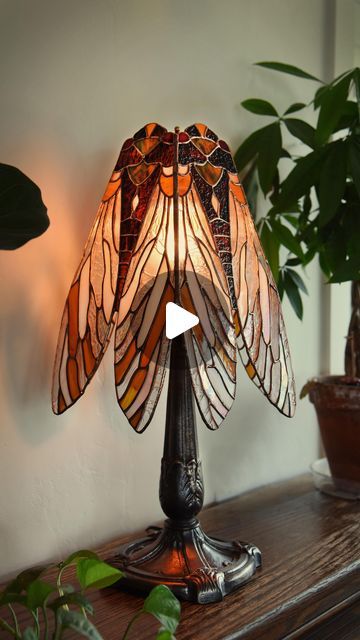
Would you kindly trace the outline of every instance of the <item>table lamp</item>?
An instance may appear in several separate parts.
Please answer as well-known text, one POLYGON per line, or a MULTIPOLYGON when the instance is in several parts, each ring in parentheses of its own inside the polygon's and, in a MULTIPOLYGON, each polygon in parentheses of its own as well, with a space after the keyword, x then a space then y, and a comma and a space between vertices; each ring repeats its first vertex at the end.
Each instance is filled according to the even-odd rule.
POLYGON ((115 380, 118 403, 133 428, 140 433, 148 426, 153 416, 164 382, 165 372, 169 368, 165 437, 160 482, 160 502, 167 519, 162 528, 148 528, 146 536, 121 548, 112 562, 125 571, 126 577, 121 583, 144 592, 160 583, 168 585, 179 597, 201 603, 218 601, 250 578, 261 564, 261 553, 255 545, 238 541, 227 542, 207 536, 196 517, 202 508, 204 494, 195 423, 194 397, 204 423, 211 429, 218 429, 231 407, 235 394, 237 352, 250 378, 273 404, 286 416, 292 416, 295 409, 295 390, 288 345, 278 292, 252 220, 228 145, 203 124, 195 124, 182 131, 169 132, 156 123, 145 126, 125 142, 103 197, 65 304, 55 359, 52 398, 53 412, 60 414, 73 405, 83 393, 97 369, 114 332, 115 380))

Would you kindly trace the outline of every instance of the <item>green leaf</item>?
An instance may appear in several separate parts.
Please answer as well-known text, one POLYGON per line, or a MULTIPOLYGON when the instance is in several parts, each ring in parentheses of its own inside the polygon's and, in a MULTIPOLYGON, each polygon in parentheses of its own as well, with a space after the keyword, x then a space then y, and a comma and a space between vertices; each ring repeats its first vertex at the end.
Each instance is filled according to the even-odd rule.
POLYGON ((316 91, 314 99, 314 108, 316 109, 320 107, 323 101, 330 92, 331 90, 331 86, 332 85, 328 84, 322 86, 316 91))
POLYGON ((359 265, 355 265, 349 260, 347 260, 338 268, 329 280, 330 283, 340 283, 348 281, 354 281, 360 279, 360 270, 359 265))
POLYGON ((291 278, 296 286, 306 294, 308 294, 308 291, 306 286, 303 280, 299 274, 294 270, 289 268, 286 268, 286 272, 291 278))
POLYGON ((261 229, 260 237, 262 246, 269 263, 275 281, 277 282, 279 273, 279 254, 280 244, 279 240, 276 235, 272 232, 266 220, 264 223, 261 229))
POLYGON ((295 167, 289 174, 282 184, 280 194, 274 206, 275 211, 279 212, 288 211, 290 206, 299 200, 299 198, 308 193, 310 189, 319 179, 324 153, 324 149, 320 148, 313 151, 298 160, 295 167))
POLYGON ((18 593, 13 593, 5 591, 0 594, 0 607, 4 606, 8 604, 12 604, 17 603, 22 605, 26 607, 27 603, 26 596, 18 593))
POLYGON ((112 566, 95 558, 80 558, 77 563, 77 576, 81 586, 83 589, 92 588, 100 589, 112 585, 124 576, 123 572, 112 566))
POLYGON ((355 87, 357 103, 360 105, 360 70, 358 67, 353 70, 353 79, 355 87))
POLYGON ((294 281, 286 271, 284 273, 284 288, 288 298, 298 318, 302 321, 303 315, 303 306, 300 294, 297 286, 294 281))
POLYGON ((27 600, 26 600, 28 608, 32 610, 36 610, 38 608, 43 606, 46 600, 50 594, 54 591, 54 587, 47 583, 39 579, 32 582, 29 586, 27 590, 27 600))
POLYGON ((252 159, 256 158, 260 151, 266 143, 268 129, 274 125, 270 124, 252 133, 249 137, 245 139, 236 152, 234 158, 235 163, 238 170, 239 171, 245 167, 252 159))
POLYGON ((300 140, 308 146, 315 149, 315 130, 312 126, 305 122, 299 119, 295 118, 286 118, 283 120, 288 130, 292 135, 300 140))
POLYGON ((319 202, 320 210, 318 222, 321 227, 327 224, 334 216, 338 208, 345 189, 347 172, 347 144, 341 140, 330 144, 329 143, 320 176, 319 189, 319 202))
POLYGON ((94 613, 93 606, 86 597, 82 594, 77 592, 68 593, 55 599, 48 605, 51 610, 56 611, 60 608, 66 605, 73 605, 78 606, 82 608, 91 615, 94 613))
POLYGON ((289 228, 284 225, 278 220, 272 219, 271 222, 271 226, 278 239, 286 248, 297 256, 302 260, 304 256, 301 246, 299 242, 291 232, 289 228))
POLYGON ((315 136, 315 142, 319 145, 326 143, 330 136, 334 131, 342 113, 347 99, 351 78, 351 74, 347 74, 337 84, 329 86, 329 90, 323 96, 319 113, 315 136))
POLYGON ((262 62, 254 63, 259 66, 295 76, 306 79, 315 80, 313 81, 321 82, 321 80, 297 67, 289 64, 277 62, 273 62, 262 62))
POLYGON ((154 640, 173 640, 174 638, 173 634, 169 631, 164 629, 160 629, 156 636, 156 639, 154 640))
POLYGON ((263 138, 263 144, 259 152, 258 161, 257 165, 260 185, 265 196, 270 191, 280 156, 282 147, 282 141, 280 125, 277 121, 267 128, 266 133, 263 138))
POLYGON ((35 567, 30 569, 25 570, 19 574, 13 581, 11 581, 4 591, 4 593, 20 594, 22 591, 26 590, 32 582, 38 579, 41 574, 45 571, 46 567, 35 567))
POLYGON ((292 158, 291 154, 285 149, 283 148, 281 149, 280 158, 285 158, 290 159, 292 158))
POLYGON ((346 100, 344 107, 339 119, 338 123, 334 129, 334 132, 340 131, 343 129, 349 129, 353 127, 357 122, 359 118, 358 108, 357 104, 353 101, 346 100))
POLYGON ((254 99, 247 99, 240 104, 247 110, 253 113, 260 115, 273 116, 277 117, 278 115, 277 111, 271 103, 265 100, 252 98, 254 99))
POLYGON ((294 103, 288 107, 288 108, 284 113, 283 115, 287 115, 298 111, 301 110, 307 106, 305 103, 297 102, 299 103, 294 103))
POLYGON ((80 613, 76 611, 67 611, 63 609, 60 609, 57 614, 61 625, 64 629, 71 629, 75 631, 79 634, 85 637, 89 640, 103 640, 101 636, 94 625, 86 618, 80 613))
POLYGON ((29 627, 25 629, 22 635, 23 640, 38 640, 38 635, 35 629, 33 628, 29 627))
POLYGON ((152 589, 145 601, 143 606, 143 610, 152 615, 161 623, 165 630, 174 633, 179 623, 181 607, 179 602, 170 590, 169 588, 164 585, 159 585, 152 589))
POLYGON ((79 550, 69 555, 67 559, 60 563, 59 567, 61 568, 73 564, 77 564, 78 560, 86 558, 89 559, 94 559, 99 560, 99 556, 95 553, 91 551, 87 550, 79 550))
POLYGON ((0 164, 0 249, 10 250, 18 248, 30 240, 42 234, 50 226, 46 208, 42 200, 40 190, 37 185, 18 169, 10 165, 0 164))
POLYGON ((354 136, 349 137, 349 145, 348 149, 349 155, 349 161, 351 174, 357 191, 360 198, 360 135, 354 136))

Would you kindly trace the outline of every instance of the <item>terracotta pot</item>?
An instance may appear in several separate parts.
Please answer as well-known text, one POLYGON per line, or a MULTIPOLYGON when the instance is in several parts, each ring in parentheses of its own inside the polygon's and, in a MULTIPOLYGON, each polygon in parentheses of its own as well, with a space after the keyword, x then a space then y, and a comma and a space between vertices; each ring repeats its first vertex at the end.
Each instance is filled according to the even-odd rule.
POLYGON ((341 376, 326 376, 312 379, 309 384, 309 394, 311 402, 315 405, 322 439, 325 450, 333 477, 350 481, 360 483, 360 380, 341 376))

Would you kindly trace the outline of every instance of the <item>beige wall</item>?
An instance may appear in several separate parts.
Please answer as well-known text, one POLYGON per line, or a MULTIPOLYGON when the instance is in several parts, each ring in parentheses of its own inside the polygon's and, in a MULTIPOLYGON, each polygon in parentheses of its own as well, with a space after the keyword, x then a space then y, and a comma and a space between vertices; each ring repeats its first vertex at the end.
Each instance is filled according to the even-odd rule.
MULTIPOLYGON (((168 127, 204 121, 235 147, 260 122, 238 106, 245 97, 268 96, 281 108, 293 100, 308 100, 312 85, 250 66, 257 60, 281 60, 300 65, 321 77, 327 59, 326 1, 318 0, 159 0, 134 2, 115 0, 2 0, 0 34, 1 119, 1 161, 16 165, 41 185, 52 223, 46 235, 18 251, 0 254, 1 336, 0 363, 0 576, 32 563, 57 556, 77 547, 91 546, 114 535, 141 527, 161 517, 157 492, 164 423, 165 393, 150 428, 141 437, 133 433, 117 406, 112 378, 112 355, 110 351, 84 397, 61 418, 51 415, 49 391, 53 356, 63 303, 99 200, 123 140, 147 122, 155 120, 168 127)), ((317 455, 317 432, 312 408, 307 401, 300 401, 296 417, 290 422, 273 409, 247 379, 240 366, 237 400, 221 429, 213 434, 199 424, 199 436, 205 475, 207 503, 224 498, 255 486, 303 472, 317 455)), ((307 273, 310 296, 305 305, 305 322, 298 322, 286 304, 285 311, 298 388, 319 369, 319 276, 316 266, 307 273)))

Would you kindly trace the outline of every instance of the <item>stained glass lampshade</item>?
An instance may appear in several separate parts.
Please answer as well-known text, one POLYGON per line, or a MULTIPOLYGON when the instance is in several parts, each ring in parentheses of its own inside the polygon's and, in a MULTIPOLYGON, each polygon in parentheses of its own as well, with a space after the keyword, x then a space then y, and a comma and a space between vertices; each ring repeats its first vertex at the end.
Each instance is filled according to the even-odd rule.
POLYGON ((65 305, 56 354, 52 398, 54 413, 62 413, 78 400, 93 376, 114 332, 115 382, 118 403, 133 428, 141 433, 151 421, 164 383, 166 368, 169 372, 166 426, 160 485, 160 501, 167 518, 162 529, 152 529, 148 536, 121 549, 114 562, 125 570, 127 584, 143 589, 151 588, 156 583, 168 584, 179 596, 200 602, 216 601, 250 578, 261 562, 261 554, 254 545, 213 539, 204 534, 196 517, 203 503, 203 484, 198 456, 194 408, 194 397, 204 423, 211 429, 218 428, 231 408, 235 395, 237 353, 250 379, 285 416, 292 416, 295 408, 295 390, 288 345, 278 292, 254 226, 228 145, 204 124, 197 124, 173 133, 157 124, 148 124, 125 142, 103 197, 65 305), (199 317, 198 325, 171 340, 166 337, 166 306, 169 301, 199 317))

